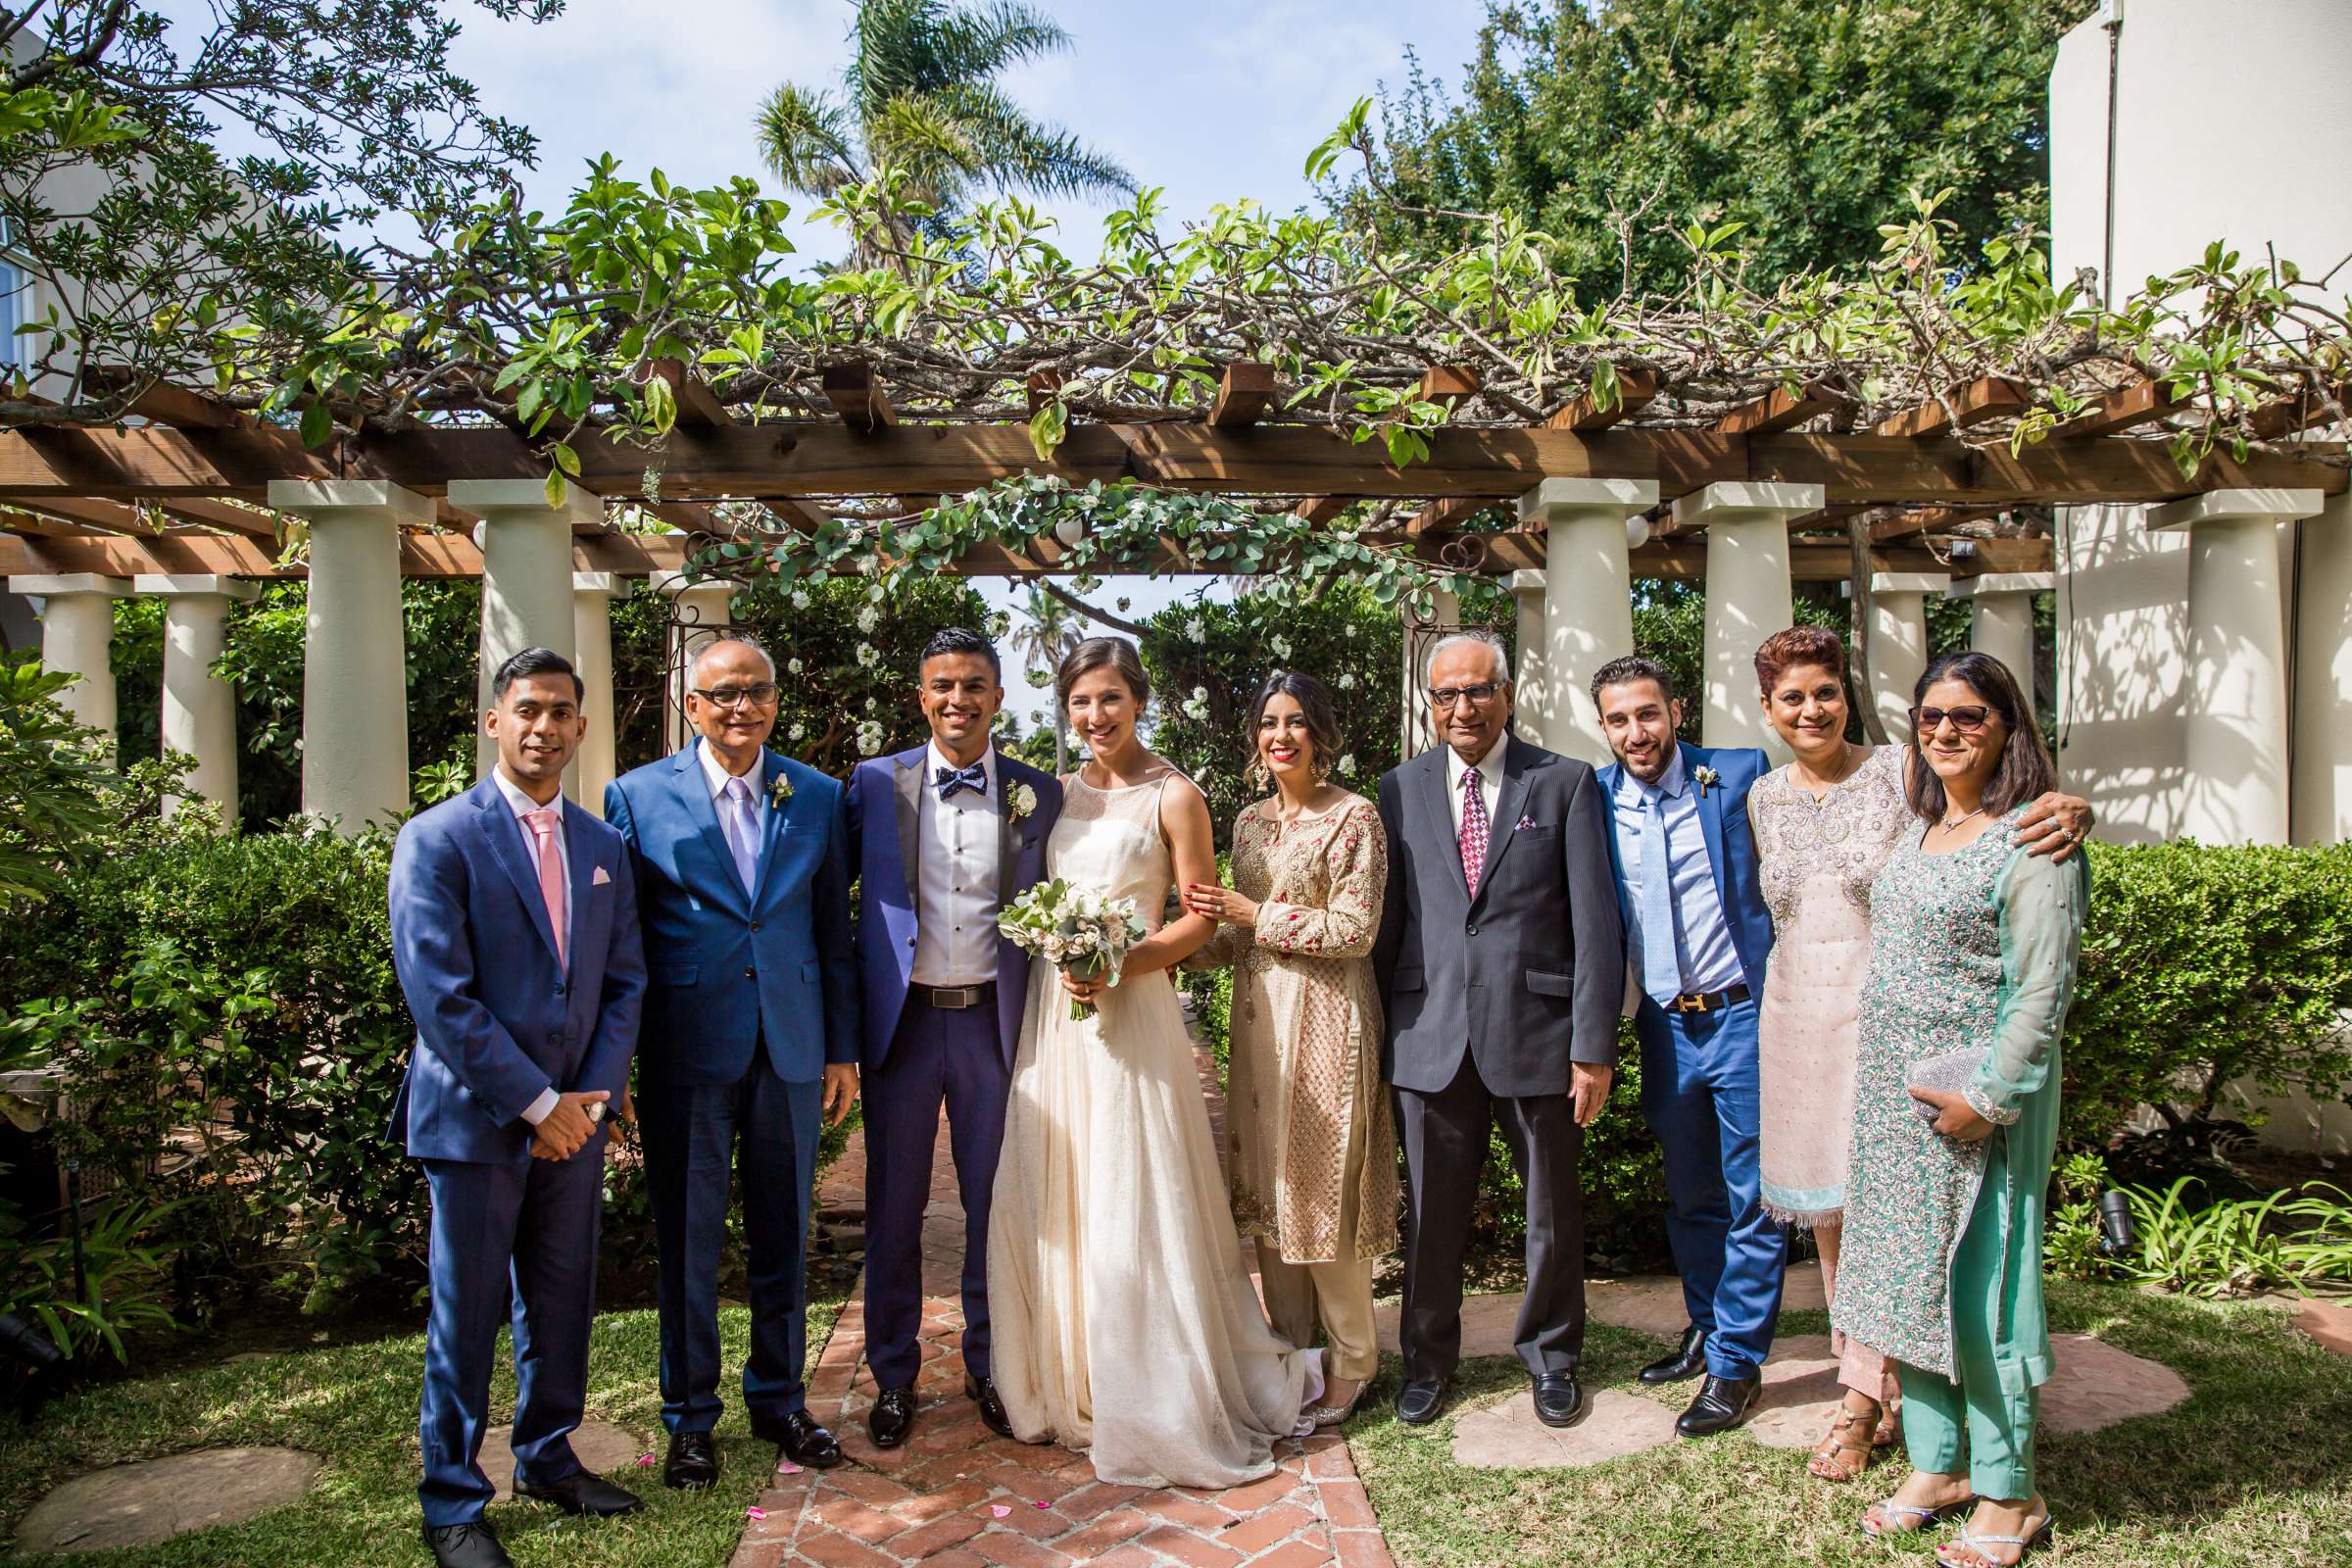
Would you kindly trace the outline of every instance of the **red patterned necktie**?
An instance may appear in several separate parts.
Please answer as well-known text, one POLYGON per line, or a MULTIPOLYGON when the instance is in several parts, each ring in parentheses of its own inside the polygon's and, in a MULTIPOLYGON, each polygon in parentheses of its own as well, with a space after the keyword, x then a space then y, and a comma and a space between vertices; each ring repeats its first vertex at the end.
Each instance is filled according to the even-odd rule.
POLYGON ((1464 771, 1461 787, 1465 790, 1459 831, 1459 843, 1467 888, 1473 898, 1478 892, 1489 844, 1490 824, 1488 810, 1483 799, 1482 776, 1475 767, 1464 771))

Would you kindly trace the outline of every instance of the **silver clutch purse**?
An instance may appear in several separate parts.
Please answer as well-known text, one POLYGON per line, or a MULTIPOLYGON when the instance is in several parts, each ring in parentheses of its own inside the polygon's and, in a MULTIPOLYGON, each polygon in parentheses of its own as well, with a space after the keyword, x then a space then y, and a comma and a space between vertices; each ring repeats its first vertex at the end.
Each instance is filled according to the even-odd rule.
MULTIPOLYGON (((1985 1048, 1968 1048, 1912 1061, 1906 1069, 1906 1086, 1948 1092, 1962 1091, 1973 1081, 1988 1055, 1985 1048)), ((1923 1120, 1932 1124, 1940 1114, 1938 1108, 1913 1097, 1910 1106, 1923 1120)))

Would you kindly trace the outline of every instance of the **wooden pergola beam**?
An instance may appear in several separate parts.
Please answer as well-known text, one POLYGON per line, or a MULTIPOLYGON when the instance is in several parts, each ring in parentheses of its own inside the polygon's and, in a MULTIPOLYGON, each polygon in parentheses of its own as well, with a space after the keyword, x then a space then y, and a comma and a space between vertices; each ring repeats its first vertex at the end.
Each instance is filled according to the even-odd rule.
POLYGON ((1310 524, 1319 525, 1329 522, 1341 515, 1356 498, 1348 496, 1327 495, 1302 498, 1293 510, 1296 514, 1310 524))
POLYGON ((1207 422, 1212 427, 1227 429, 1247 427, 1259 421, 1278 393, 1273 366, 1255 362, 1235 362, 1225 367, 1208 412, 1207 422))
POLYGON ((2172 395, 2169 381, 2160 378, 2114 389, 2095 397, 2084 412, 2050 431, 2050 439, 2072 441, 2111 435, 2164 417, 2179 409, 2186 401, 2172 395))
POLYGON ((2008 509, 2000 507, 1931 507, 1901 510, 1872 520, 1868 529, 1873 544, 1889 543, 1910 539, 1925 533, 1947 532, 1963 524, 2002 515, 2008 509))
POLYGON ((714 427, 734 424, 734 417, 708 385, 679 360, 670 357, 649 361, 648 373, 669 383, 677 413, 676 423, 690 427, 714 427))
POLYGON ((2003 376, 1984 376, 1949 390, 1941 399, 1931 400, 1882 422, 1872 430, 1874 434, 1915 440, 1939 435, 1949 430, 1967 428, 1990 418, 2022 410, 2031 399, 2024 384, 2003 376))
POLYGON ((253 423, 249 417, 203 393, 153 379, 128 368, 97 366, 85 368, 82 377, 84 388, 104 396, 118 395, 126 388, 139 388, 127 407, 127 413, 160 424, 192 429, 228 429, 253 423))
POLYGON ((1595 431, 1618 424, 1655 400, 1664 387, 1659 372, 1644 367, 1629 367, 1617 371, 1618 399, 1605 410, 1590 392, 1574 399, 1546 419, 1545 428, 1595 431))
POLYGON ((1713 428, 1723 434, 1761 436, 1782 432, 1836 409, 1846 401, 1833 378, 1815 378, 1792 389, 1780 388, 1724 416, 1713 428))
MULTIPOLYGON (((1603 431, 1446 427, 1427 430, 1428 460, 1395 468, 1378 442, 1359 444, 1326 426, 1271 425, 1230 432, 1196 423, 1076 424, 1049 461, 1040 463, 1022 424, 921 424, 857 433, 834 423, 796 421, 675 432, 659 466, 665 499, 957 494, 1025 473, 1046 472, 1079 484, 1149 471, 1153 482, 1184 491, 1429 500, 1458 497, 1509 501, 1545 477, 1656 479, 1665 493, 1683 494, 1719 480, 1822 484, 1828 505, 2138 504, 2227 487, 2346 489, 2341 447, 2313 443, 2290 452, 2213 453, 2195 475, 2183 477, 2164 443, 2118 438, 2035 445, 2014 454, 2004 445, 1866 435, 1725 436, 1712 431, 1623 426, 1603 431)), ((0 431, 0 499, 209 497, 260 501, 272 479, 382 479, 433 496, 458 478, 544 478, 545 462, 511 431, 485 426, 340 436, 313 452, 287 431, 259 427, 209 431, 110 427, 0 431)), ((643 494, 646 454, 594 441, 580 447, 583 487, 611 498, 643 494)))
POLYGON ((1481 380, 1474 368, 1462 365, 1435 366, 1425 372, 1416 388, 1416 395, 1420 400, 1441 403, 1450 409, 1462 399, 1476 394, 1481 388, 1481 380))
POLYGON ((2352 381, 2336 384, 2330 397, 2323 397, 2314 391, 2305 388, 2260 408, 2248 418, 2248 429, 2256 439, 2278 439, 2312 427, 2343 418, 2345 410, 2352 407, 2352 381))
POLYGON ((860 363, 845 363, 826 368, 821 374, 821 389, 840 420, 854 432, 869 435, 895 425, 898 419, 883 384, 871 366, 860 363))

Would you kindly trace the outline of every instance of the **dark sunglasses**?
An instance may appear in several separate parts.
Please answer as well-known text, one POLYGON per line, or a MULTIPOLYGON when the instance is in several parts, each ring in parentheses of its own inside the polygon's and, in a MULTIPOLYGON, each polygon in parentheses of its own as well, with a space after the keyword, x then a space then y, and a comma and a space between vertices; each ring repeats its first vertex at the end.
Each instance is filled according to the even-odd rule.
POLYGON ((1976 734, 1983 730, 1994 711, 1982 704, 1944 709, 1917 706, 1909 711, 1915 735, 1924 737, 1935 732, 1947 718, 1961 734, 1976 734))

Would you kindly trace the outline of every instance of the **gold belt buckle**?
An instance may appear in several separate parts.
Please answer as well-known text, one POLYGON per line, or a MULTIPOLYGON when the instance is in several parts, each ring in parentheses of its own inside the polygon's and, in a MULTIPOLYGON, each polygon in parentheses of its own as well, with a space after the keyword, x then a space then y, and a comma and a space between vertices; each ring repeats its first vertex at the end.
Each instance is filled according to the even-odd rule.
POLYGON ((1675 1002, 1676 1010, 1686 1013, 1707 1011, 1706 1000, 1702 995, 1686 993, 1678 997, 1675 1002))

